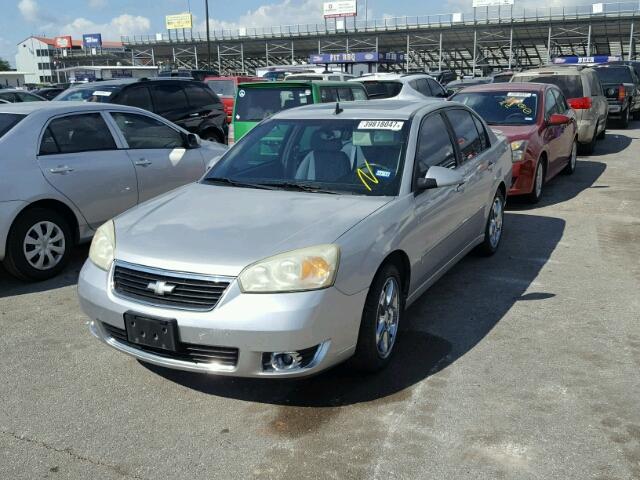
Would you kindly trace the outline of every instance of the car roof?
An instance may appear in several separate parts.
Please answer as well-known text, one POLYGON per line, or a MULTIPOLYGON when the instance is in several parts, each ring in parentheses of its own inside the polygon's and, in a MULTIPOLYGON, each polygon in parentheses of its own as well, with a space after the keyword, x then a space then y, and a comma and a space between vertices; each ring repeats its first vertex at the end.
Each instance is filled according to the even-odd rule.
POLYGON ((426 107, 433 109, 448 105, 440 99, 430 99, 425 97, 423 101, 416 102, 414 98, 407 100, 386 99, 362 101, 356 101, 340 103, 341 113, 336 114, 336 103, 323 103, 310 105, 282 111, 273 116, 274 119, 325 119, 329 118, 338 119, 348 119, 409 120, 413 114, 426 107))
POLYGON ((286 81, 272 82, 267 81, 261 82, 255 82, 241 83, 238 85, 247 88, 265 88, 288 87, 295 87, 315 85, 322 86, 352 86, 352 84, 347 81, 336 81, 314 80, 284 80, 286 81))
POLYGON ((515 73, 513 77, 533 75, 537 75, 549 73, 556 75, 579 75, 581 71, 582 71, 589 67, 582 67, 570 65, 562 66, 564 65, 550 65, 548 66, 544 66, 537 68, 515 73))
POLYGON ((406 83, 414 79, 419 78, 429 78, 433 79, 434 77, 425 73, 415 73, 401 74, 389 72, 382 72, 374 74, 368 74, 349 80, 352 81, 362 82, 373 81, 397 81, 402 83, 406 83))
POLYGON ((135 83, 144 82, 160 82, 175 81, 186 82, 203 83, 192 78, 184 77, 145 77, 143 78, 129 78, 85 83, 74 85, 70 88, 91 88, 98 89, 101 87, 120 86, 124 86, 135 83))
POLYGON ((28 115, 37 112, 45 111, 53 115, 86 110, 89 111, 98 111, 119 109, 135 111, 138 111, 139 109, 122 105, 93 102, 69 101, 44 101, 40 102, 30 102, 20 103, 0 104, 0 113, 11 113, 28 115))
POLYGON ((32 93, 32 92, 25 90, 17 88, 2 88, 4 89, 0 89, 0 92, 5 93, 13 93, 17 92, 24 93, 32 93))
POLYGON ((507 91, 539 92, 554 86, 550 84, 531 82, 507 82, 505 83, 491 83, 487 84, 471 85, 462 89, 457 93, 464 92, 484 92, 507 91))

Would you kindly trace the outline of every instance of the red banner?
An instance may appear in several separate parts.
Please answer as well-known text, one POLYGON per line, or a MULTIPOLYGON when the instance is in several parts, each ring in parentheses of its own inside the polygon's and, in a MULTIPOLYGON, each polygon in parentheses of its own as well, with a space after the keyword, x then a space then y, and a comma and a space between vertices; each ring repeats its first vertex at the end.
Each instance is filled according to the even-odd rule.
POLYGON ((54 44, 55 48, 66 49, 71 49, 72 47, 72 37, 70 36, 59 36, 54 38, 54 44))

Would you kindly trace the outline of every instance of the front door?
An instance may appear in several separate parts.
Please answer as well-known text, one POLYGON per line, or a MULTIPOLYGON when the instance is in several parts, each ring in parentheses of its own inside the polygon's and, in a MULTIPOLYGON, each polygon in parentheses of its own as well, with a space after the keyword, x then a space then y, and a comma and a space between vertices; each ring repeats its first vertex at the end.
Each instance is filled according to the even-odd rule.
POLYGON ((118 149, 111 132, 101 114, 97 112, 62 116, 52 119, 45 130, 39 147, 38 160, 41 169, 48 182, 61 193, 72 201, 92 228, 96 228, 109 219, 136 205, 138 196, 135 170, 126 152, 118 149))

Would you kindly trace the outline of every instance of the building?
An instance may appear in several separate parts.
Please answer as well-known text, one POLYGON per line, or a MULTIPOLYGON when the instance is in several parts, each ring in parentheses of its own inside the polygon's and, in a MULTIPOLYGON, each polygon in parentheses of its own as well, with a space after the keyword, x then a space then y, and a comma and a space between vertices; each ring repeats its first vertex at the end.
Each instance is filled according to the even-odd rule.
MULTIPOLYGON (((56 48, 56 39, 40 36, 31 36, 18 44, 18 51, 16 55, 16 67, 18 71, 29 72, 25 77, 25 81, 32 84, 53 83, 60 81, 57 69, 66 66, 64 60, 79 54, 84 57, 95 55, 104 55, 113 52, 124 52, 124 48, 121 42, 101 42, 100 46, 89 48, 84 46, 82 40, 72 39, 68 48, 56 48)), ((66 39, 71 37, 57 37, 62 39, 66 39)))
POLYGON ((0 88, 9 88, 22 87, 26 82, 25 78, 32 73, 27 72, 17 71, 10 70, 12 71, 0 71, 0 88))
POLYGON ((100 66, 80 65, 78 66, 66 67, 57 69, 56 74, 60 79, 61 82, 79 83, 100 80, 106 80, 126 78, 134 78, 155 77, 158 73, 158 67, 150 66, 124 66, 120 65, 110 66, 100 66))

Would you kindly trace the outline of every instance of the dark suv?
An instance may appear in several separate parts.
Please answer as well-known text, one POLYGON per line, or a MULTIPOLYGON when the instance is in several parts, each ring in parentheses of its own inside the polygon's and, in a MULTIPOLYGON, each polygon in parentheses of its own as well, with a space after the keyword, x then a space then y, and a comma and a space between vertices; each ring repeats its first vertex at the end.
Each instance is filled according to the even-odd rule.
POLYGON ((615 119, 619 120, 622 127, 627 128, 629 124, 630 115, 635 119, 640 119, 640 79, 631 65, 617 64, 603 65, 594 68, 598 76, 609 105, 609 119, 615 119))
POLYGON ((88 101, 119 104, 138 107, 158 114, 206 140, 226 143, 228 127, 222 103, 217 95, 204 83, 188 79, 169 78, 165 79, 154 78, 152 79, 136 79, 116 80, 85 84, 71 88, 56 97, 54 101, 88 101))

